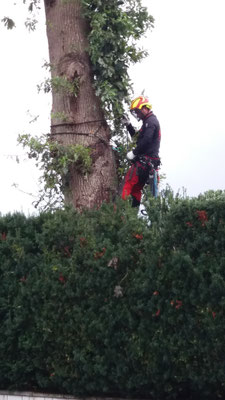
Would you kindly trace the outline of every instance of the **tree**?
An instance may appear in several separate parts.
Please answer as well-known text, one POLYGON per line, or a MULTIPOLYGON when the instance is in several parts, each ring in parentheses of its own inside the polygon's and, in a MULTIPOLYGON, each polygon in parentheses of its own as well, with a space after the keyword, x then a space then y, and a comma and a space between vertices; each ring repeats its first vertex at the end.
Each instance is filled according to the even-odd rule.
MULTIPOLYGON (((142 50, 136 48, 136 42, 153 23, 153 19, 141 4, 141 0, 111 0, 107 2, 100 0, 44 0, 49 51, 51 78, 45 85, 45 90, 52 90, 53 101, 51 131, 51 135, 48 139, 48 156, 44 155, 42 162, 50 161, 45 169, 46 189, 51 197, 53 185, 57 186, 54 180, 56 167, 56 161, 63 167, 57 171, 61 177, 57 190, 62 190, 67 204, 72 204, 79 209, 96 207, 115 196, 118 185, 115 157, 109 139, 114 135, 121 135, 122 131, 119 125, 119 119, 123 113, 125 104, 129 102, 132 87, 128 74, 128 68, 131 62, 136 62, 142 59, 147 53, 142 50), (68 158, 68 148, 72 149, 73 156, 68 158), (90 164, 88 169, 83 168, 85 162, 90 164), (62 148, 66 153, 66 158, 62 154, 62 148)), ((27 137, 21 139, 22 144, 31 146, 32 157, 38 159, 42 147, 33 147, 27 137)), ((23 0, 28 5, 31 12, 40 5, 40 0, 23 0)), ((4 17, 3 22, 13 28, 13 21, 4 17)), ((35 25, 30 19, 28 26, 33 29, 35 25)))
POLYGON ((78 144, 92 149, 91 155, 92 161, 91 171, 86 177, 77 170, 76 166, 71 166, 69 184, 72 204, 78 208, 99 206, 104 201, 108 201, 115 191, 116 177, 114 158, 109 144, 110 134, 99 100, 92 84, 92 72, 89 57, 87 52, 88 46, 88 25, 82 14, 81 5, 79 1, 66 2, 45 0, 45 4, 50 61, 52 68, 52 79, 59 77, 59 90, 53 89, 53 114, 51 132, 55 139, 64 144, 78 144), (61 90, 61 86, 60 79, 64 80, 72 85, 71 90, 61 90), (59 116, 63 114, 66 119, 64 123, 59 116))

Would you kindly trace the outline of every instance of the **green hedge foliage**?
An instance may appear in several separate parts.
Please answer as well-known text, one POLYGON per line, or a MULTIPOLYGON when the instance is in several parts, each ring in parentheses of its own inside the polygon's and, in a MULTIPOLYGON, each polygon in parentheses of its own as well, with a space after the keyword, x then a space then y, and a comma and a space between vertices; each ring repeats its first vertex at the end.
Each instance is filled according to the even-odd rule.
POLYGON ((225 299, 225 192, 211 192, 194 199, 173 198, 170 194, 157 199, 150 199, 146 205, 149 218, 140 218, 127 202, 119 201, 115 204, 103 205, 100 210, 79 213, 69 209, 27 218, 19 213, 0 217, 0 388, 64 393, 83 396, 92 395, 163 399, 216 399, 225 397, 225 321, 224 317, 225 299))

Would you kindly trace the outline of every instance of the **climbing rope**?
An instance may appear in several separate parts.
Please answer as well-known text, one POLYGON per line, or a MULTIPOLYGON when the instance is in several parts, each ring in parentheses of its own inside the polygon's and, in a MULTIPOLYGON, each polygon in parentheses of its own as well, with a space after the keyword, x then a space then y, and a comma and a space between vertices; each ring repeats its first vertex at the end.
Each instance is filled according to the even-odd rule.
MULTIPOLYGON (((108 142, 105 139, 98 135, 98 133, 102 126, 102 122, 94 133, 78 132, 61 132, 53 133, 49 134, 49 136, 64 135, 79 135, 83 136, 96 137, 106 145, 106 146, 110 146, 108 142)), ((91 121, 75 123, 64 123, 51 125, 51 128, 55 127, 64 126, 73 126, 80 125, 88 123, 101 122, 105 121, 103 120, 95 120, 91 121)))

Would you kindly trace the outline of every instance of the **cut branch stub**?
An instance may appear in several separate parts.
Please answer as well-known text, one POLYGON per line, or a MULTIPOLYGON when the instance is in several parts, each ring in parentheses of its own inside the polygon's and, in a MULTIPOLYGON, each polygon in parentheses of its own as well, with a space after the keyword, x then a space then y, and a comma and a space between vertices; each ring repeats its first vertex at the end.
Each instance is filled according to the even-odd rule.
POLYGON ((81 56, 75 53, 68 53, 61 58, 58 64, 58 72, 60 76, 65 76, 69 81, 73 81, 75 78, 79 78, 80 83, 81 83, 85 80, 88 73, 88 69, 85 65, 85 61, 84 60, 83 61, 81 56))

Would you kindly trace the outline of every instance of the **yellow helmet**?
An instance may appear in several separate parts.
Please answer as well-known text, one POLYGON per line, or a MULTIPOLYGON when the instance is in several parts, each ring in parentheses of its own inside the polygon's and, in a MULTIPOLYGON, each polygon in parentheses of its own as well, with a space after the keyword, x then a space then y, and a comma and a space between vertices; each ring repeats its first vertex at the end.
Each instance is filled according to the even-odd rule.
POLYGON ((140 96, 136 98, 131 102, 130 110, 131 112, 137 110, 141 110, 143 106, 145 106, 151 110, 152 108, 152 106, 149 101, 147 97, 141 96, 140 96))

